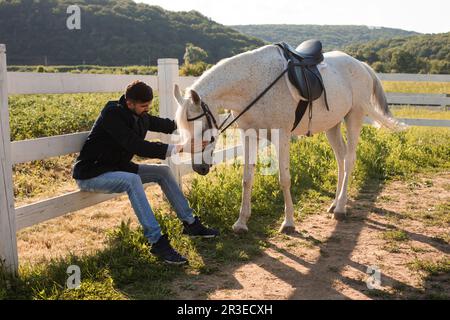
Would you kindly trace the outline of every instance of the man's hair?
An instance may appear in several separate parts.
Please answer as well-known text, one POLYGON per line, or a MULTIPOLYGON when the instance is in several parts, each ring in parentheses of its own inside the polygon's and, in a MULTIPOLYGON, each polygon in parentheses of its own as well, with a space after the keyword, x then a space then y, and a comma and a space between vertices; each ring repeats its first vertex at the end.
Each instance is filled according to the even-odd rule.
POLYGON ((134 82, 127 86, 125 97, 128 100, 139 102, 148 102, 152 100, 153 98, 153 93, 152 88, 143 82, 141 81, 134 81, 134 82))

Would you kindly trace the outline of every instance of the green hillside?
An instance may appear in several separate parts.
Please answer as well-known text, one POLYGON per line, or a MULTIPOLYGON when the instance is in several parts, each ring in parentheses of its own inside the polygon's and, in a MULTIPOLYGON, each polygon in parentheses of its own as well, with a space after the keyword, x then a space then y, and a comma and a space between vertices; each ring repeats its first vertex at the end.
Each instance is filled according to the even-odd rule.
POLYGON ((386 40, 381 40, 369 42, 365 44, 356 44, 345 47, 344 51, 361 60, 369 63, 379 72, 394 72, 417 73, 431 73, 450 74, 450 32, 441 34, 422 35, 404 38, 397 38, 386 40))
POLYGON ((367 62, 379 72, 432 73, 450 74, 450 33, 438 34, 422 34, 398 29, 384 28, 370 28, 366 26, 298 25, 245 25, 231 27, 243 33, 263 39, 269 42, 285 41, 295 46, 305 40, 313 38, 321 40, 324 46, 324 51, 341 50, 346 52, 360 60, 367 62))
POLYGON ((0 43, 6 43, 8 54, 8 65, 34 65, 38 64, 59 65, 73 65, 84 64, 117 66, 122 65, 142 65, 155 64, 158 58, 177 58, 182 60, 187 42, 205 49, 208 55, 207 62, 214 63, 223 58, 264 45, 263 41, 242 34, 230 28, 214 22, 196 11, 184 12, 170 12, 159 7, 136 3, 130 0, 0 0, 0 43), (66 26, 66 21, 70 15, 66 12, 69 5, 78 5, 81 9, 81 30, 69 30, 66 26))
POLYGON ((415 32, 405 31, 400 29, 384 28, 370 28, 366 26, 320 25, 237 25, 231 27, 245 34, 263 39, 269 42, 278 42, 283 41, 295 46, 308 39, 314 38, 323 41, 325 51, 340 49, 350 44, 362 43, 378 39, 387 39, 395 37, 404 37, 419 34, 415 32))

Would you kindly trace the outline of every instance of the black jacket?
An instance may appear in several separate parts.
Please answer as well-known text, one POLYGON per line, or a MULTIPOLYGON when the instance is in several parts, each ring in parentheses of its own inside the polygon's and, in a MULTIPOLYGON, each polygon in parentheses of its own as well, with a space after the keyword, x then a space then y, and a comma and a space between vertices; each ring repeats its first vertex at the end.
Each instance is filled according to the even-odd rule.
POLYGON ((73 169, 73 178, 79 180, 89 179, 111 171, 124 171, 133 173, 137 173, 138 169, 138 165, 130 161, 134 155, 151 158, 165 159, 168 147, 165 143, 145 141, 145 137, 148 131, 152 131, 170 134, 176 130, 176 125, 174 121, 169 119, 164 119, 146 114, 138 117, 128 109, 124 96, 122 96, 119 101, 112 101, 108 102, 95 122, 87 139, 77 159, 73 169))

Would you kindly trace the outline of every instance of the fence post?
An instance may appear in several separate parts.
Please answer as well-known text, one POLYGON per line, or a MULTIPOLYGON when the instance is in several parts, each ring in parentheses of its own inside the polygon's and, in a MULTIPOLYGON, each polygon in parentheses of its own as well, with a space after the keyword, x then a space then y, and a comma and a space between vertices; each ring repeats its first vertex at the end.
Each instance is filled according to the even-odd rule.
MULTIPOLYGON (((159 107, 160 117, 174 119, 177 106, 173 94, 174 85, 179 82, 179 70, 178 59, 158 59, 158 77, 159 107)), ((180 168, 169 158, 165 161, 170 167, 179 186, 182 187, 182 177, 180 168)))
POLYGON ((18 258, 17 249, 16 226, 14 200, 13 190, 12 173, 11 148, 9 119, 7 78, 6 51, 6 46, 0 43, 0 131, 1 135, 0 140, 0 259, 6 270, 14 274, 18 273, 18 258))

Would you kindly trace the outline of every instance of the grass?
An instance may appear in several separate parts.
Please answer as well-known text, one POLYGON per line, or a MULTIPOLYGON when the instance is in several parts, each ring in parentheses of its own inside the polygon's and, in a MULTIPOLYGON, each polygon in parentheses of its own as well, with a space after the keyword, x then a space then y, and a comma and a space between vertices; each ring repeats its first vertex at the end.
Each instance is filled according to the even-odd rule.
POLYGON ((13 165, 13 170, 14 192, 16 202, 21 202, 34 197, 39 197, 55 194, 58 190, 63 189, 68 186, 75 186, 75 182, 71 176, 71 168, 77 155, 68 155, 66 156, 56 157, 41 161, 34 161, 29 163, 13 165))
POLYGON ((404 81, 400 82, 394 81, 382 81, 383 87, 386 92, 412 93, 418 93, 450 94, 450 82, 420 82, 404 81))
MULTIPOLYGON (((121 93, 107 93, 57 94, 21 95, 14 95, 9 97, 10 123, 11 140, 14 141, 52 136, 87 131, 91 128, 106 102, 110 100, 119 100, 121 93)), ((14 194, 19 201, 40 195, 53 193, 65 185, 73 183, 70 172, 76 155, 67 155, 29 163, 15 165, 13 169, 14 181, 14 194)), ((159 109, 159 98, 156 94, 150 114, 157 114, 159 109)))
MULTIPOLYGON (((10 96, 8 102, 9 108, 11 140, 13 141, 51 136, 86 131, 90 130, 99 113, 103 108, 107 101, 120 99, 121 93, 100 93, 62 94, 14 95, 10 96)), ((151 114, 157 114, 159 109, 159 98, 155 97, 151 114)))
MULTIPOLYGON (((250 233, 238 236, 231 232, 231 226, 236 220, 240 209, 242 165, 236 162, 232 165, 219 165, 206 177, 194 176, 187 194, 188 200, 195 211, 207 224, 219 227, 223 237, 214 241, 193 240, 181 235, 181 223, 172 215, 165 215, 156 209, 157 217, 161 224, 163 231, 168 233, 175 247, 189 258, 191 262, 187 268, 168 267, 149 254, 148 247, 140 229, 134 229, 125 223, 110 233, 107 249, 83 256, 69 255, 60 259, 34 265, 21 265, 19 276, 15 280, 0 272, 0 299, 170 299, 175 297, 169 286, 176 277, 194 277, 198 273, 211 274, 231 263, 248 261, 261 254, 283 220, 284 199, 276 175, 264 176, 257 173, 252 196, 252 214, 259 219, 251 219, 249 225, 250 233), (82 287, 78 290, 68 290, 65 283, 68 277, 66 270, 69 265, 77 265, 81 267, 82 287)), ((352 190, 359 190, 369 181, 384 181, 392 179, 409 179, 422 172, 437 172, 450 169, 449 130, 444 128, 411 128, 404 132, 393 133, 365 126, 362 131, 361 140, 357 153, 358 158, 351 185, 352 190)), ((56 102, 45 96, 11 97, 11 122, 17 139, 59 134, 65 130, 64 125, 56 122, 68 120, 77 131, 89 128, 106 99, 118 97, 114 95, 109 95, 75 97, 57 96, 56 102), (44 110, 48 110, 52 117, 42 116, 44 110), (39 127, 36 117, 46 124, 39 127), (33 113, 33 108, 40 108, 40 112, 33 113), (77 116, 67 115, 73 111, 77 116), (92 103, 92 111, 87 105, 92 103), (76 119, 82 119, 77 125, 76 119)), ((313 214, 330 202, 333 196, 336 183, 336 166, 333 153, 323 133, 308 139, 296 139, 292 141, 291 156, 291 177, 296 219, 301 219, 309 214, 313 214)), ((74 158, 65 158, 15 166, 14 171, 17 194, 26 197, 39 195, 43 192, 42 181, 52 184, 69 179, 67 169, 74 158)), ((397 241, 404 241, 405 235, 401 233, 394 233, 387 236, 397 241)), ((265 168, 260 162, 257 167, 258 173, 265 168)), ((444 214, 447 207, 439 208, 444 214)))
POLYGON ((423 223, 428 226, 439 226, 446 227, 450 226, 450 204, 446 203, 440 203, 432 207, 427 210, 422 210, 412 209, 407 212, 405 216, 416 221, 419 221, 423 223))
POLYGON ((448 258, 443 258, 443 259, 433 262, 435 261, 419 260, 417 259, 408 265, 411 270, 420 271, 424 272, 428 275, 431 276, 435 276, 443 274, 450 274, 450 259, 448 258))
POLYGON ((228 233, 223 229, 225 236, 215 241, 194 240, 181 235, 181 225, 177 219, 170 218, 157 212, 157 217, 161 224, 163 230, 168 233, 175 248, 188 257, 191 265, 184 267, 168 266, 151 255, 146 241, 140 229, 132 230, 128 224, 122 223, 121 227, 111 232, 109 236, 109 242, 106 249, 90 255, 79 257, 73 255, 38 265, 21 265, 19 278, 14 279, 0 272, 0 299, 169 299, 173 298, 173 293, 169 287, 170 282, 177 277, 198 274, 210 274, 215 272, 225 264, 238 261, 246 261, 259 254, 264 247, 260 241, 261 235, 250 234, 239 237, 228 233), (67 268, 72 265, 80 266, 82 285, 78 290, 71 290, 66 287, 67 275, 67 268))
POLYGON ((390 241, 394 241, 401 242, 409 240, 409 238, 406 232, 402 230, 391 230, 383 233, 383 239, 390 241))
POLYGON ((391 110, 394 116, 398 118, 424 119, 450 120, 450 110, 442 110, 442 108, 437 107, 432 109, 426 108, 421 108, 409 106, 402 106, 400 107, 392 107, 391 110))
POLYGON ((416 259, 407 265, 409 269, 419 273, 422 279, 423 293, 420 297, 417 293, 408 298, 413 299, 442 300, 448 300, 449 298, 448 285, 450 273, 450 260, 447 256, 438 260, 416 259))

